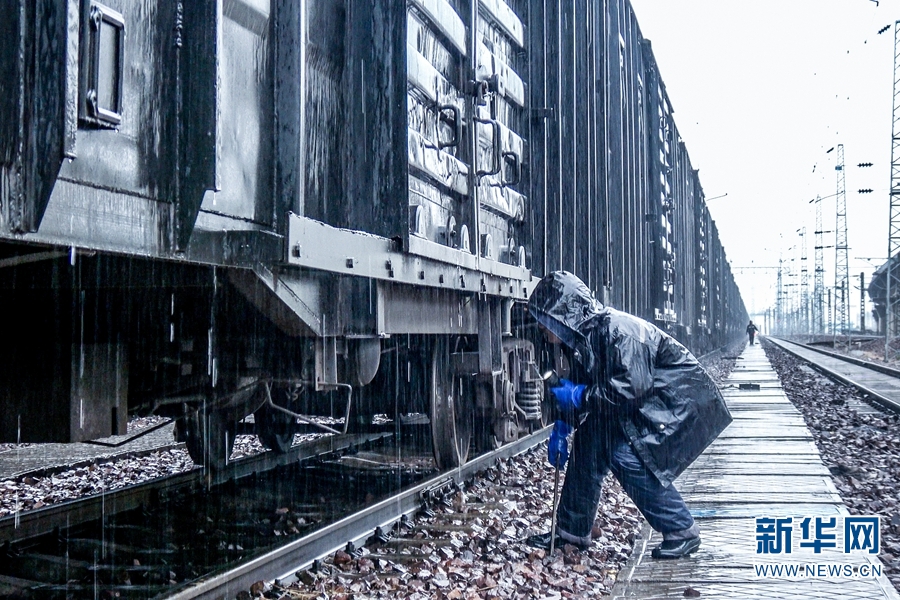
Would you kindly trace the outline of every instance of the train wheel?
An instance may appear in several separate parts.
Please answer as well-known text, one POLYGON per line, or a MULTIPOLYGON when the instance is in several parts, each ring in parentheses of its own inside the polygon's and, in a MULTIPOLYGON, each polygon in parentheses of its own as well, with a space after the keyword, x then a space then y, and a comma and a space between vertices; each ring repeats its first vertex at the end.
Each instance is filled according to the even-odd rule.
POLYGON ((460 392, 464 388, 459 380, 452 377, 450 370, 449 341, 445 338, 440 338, 434 345, 431 355, 431 363, 429 371, 430 412, 434 457, 439 469, 453 468, 463 464, 467 461, 473 430, 473 414, 471 398, 460 392))
POLYGON ((294 435, 294 420, 291 416, 264 405, 254 413, 255 429, 260 442, 269 449, 281 454, 287 453, 292 446, 294 435))
POLYGON ((190 413, 184 418, 184 440, 189 454, 195 463, 216 470, 225 468, 233 450, 236 433, 236 423, 232 420, 228 419, 221 413, 216 411, 204 414, 203 410, 190 413))

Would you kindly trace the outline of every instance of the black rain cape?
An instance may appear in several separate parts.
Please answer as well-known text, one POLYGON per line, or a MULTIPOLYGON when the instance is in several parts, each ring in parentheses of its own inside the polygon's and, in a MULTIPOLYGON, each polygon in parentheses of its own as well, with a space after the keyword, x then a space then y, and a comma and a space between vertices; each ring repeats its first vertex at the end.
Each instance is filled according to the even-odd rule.
POLYGON ((602 305, 580 279, 568 272, 559 271, 550 274, 539 283, 529 300, 529 311, 539 323, 559 337, 570 349, 589 381, 574 381, 588 386, 585 396, 585 408, 618 420, 623 431, 646 466, 666 486, 675 480, 731 422, 732 418, 716 385, 694 356, 676 340, 652 324, 631 315, 602 305))

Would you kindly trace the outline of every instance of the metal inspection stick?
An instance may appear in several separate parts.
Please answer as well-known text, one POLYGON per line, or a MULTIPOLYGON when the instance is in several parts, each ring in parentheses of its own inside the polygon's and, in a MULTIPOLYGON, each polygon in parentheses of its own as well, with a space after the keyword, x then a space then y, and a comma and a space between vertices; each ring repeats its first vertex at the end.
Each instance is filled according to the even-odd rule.
POLYGON ((560 471, 558 464, 555 467, 555 475, 553 499, 551 522, 550 543, 550 551, 551 557, 555 550, 556 517, 558 504, 558 495, 560 471))
MULTIPOLYGON (((559 457, 557 453, 555 468, 555 475, 553 501, 551 518, 550 545, 550 554, 554 554, 555 548, 556 515, 557 513, 558 495, 560 468, 558 462, 559 457)), ((541 378, 544 381, 547 388, 557 387, 560 383, 560 379, 556 371, 551 369, 542 373, 541 378)))

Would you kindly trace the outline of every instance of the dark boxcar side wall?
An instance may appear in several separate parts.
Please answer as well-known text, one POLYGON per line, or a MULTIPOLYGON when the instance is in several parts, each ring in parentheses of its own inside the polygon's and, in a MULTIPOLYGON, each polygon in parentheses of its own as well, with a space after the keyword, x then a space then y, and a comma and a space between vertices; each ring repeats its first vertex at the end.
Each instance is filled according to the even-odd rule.
MULTIPOLYGON (((18 6, 15 10, 8 10, 0 22, 0 81, 4 81, 5 94, 0 95, 0 114, 5 116, 0 122, 0 165, 10 165, 16 156, 20 134, 22 101, 21 92, 13 82, 19 82, 22 68, 22 54, 19 50, 21 23, 24 18, 24 10, 18 6)), ((5 214, 0 210, 0 225, 5 221, 5 214)), ((5 196, 0 196, 0 202, 7 202, 5 196)))
POLYGON ((550 131, 555 120, 549 78, 551 58, 555 54, 549 39, 553 29, 549 13, 545 12, 545 4, 540 2, 528 2, 528 12, 529 34, 527 38, 529 55, 533 58, 529 61, 528 79, 531 83, 528 96, 531 113, 528 123, 526 151, 526 162, 530 187, 529 209, 523 228, 523 243, 526 249, 527 264, 535 275, 540 276, 552 270, 547 253, 550 222, 549 190, 550 184, 550 165, 547 159, 548 146, 551 142, 550 131))
POLYGON ((646 217, 651 237, 648 254, 653 283, 650 287, 653 317, 658 322, 670 325, 676 321, 675 300, 675 274, 674 265, 676 256, 673 226, 674 215, 680 195, 677 187, 678 137, 669 100, 659 74, 649 41, 644 40, 643 45, 646 85, 646 120, 648 124, 647 136, 649 151, 648 163, 649 205, 646 217))
POLYGON ((610 225, 611 209, 609 156, 608 151, 611 125, 606 117, 611 111, 607 82, 614 67, 608 60, 608 34, 610 27, 608 16, 609 5, 606 1, 595 3, 593 39, 591 43, 592 51, 591 55, 593 68, 591 95, 595 98, 594 109, 591 116, 594 123, 594 134, 591 141, 595 148, 593 155, 596 189, 596 199, 592 212, 596 226, 592 239, 592 245, 596 252, 595 270, 596 274, 592 286, 603 301, 607 303, 612 285, 612 251, 610 243, 610 225))
POLYGON ((293 3, 279 2, 279 10, 285 30, 279 30, 279 52, 277 64, 285 69, 283 81, 276 77, 276 107, 300 113, 299 118, 289 112, 279 123, 280 147, 289 154, 282 156, 277 179, 279 188, 294 196, 292 202, 297 213, 339 227, 355 229, 387 237, 404 237, 407 233, 407 107, 406 2, 398 0, 368 0, 350 3, 343 0, 313 0, 304 4, 305 14, 293 3), (297 149, 292 151, 291 144, 296 139, 297 149), (292 93, 301 96, 295 102, 292 93), (301 49, 288 48, 293 43, 301 49))
POLYGON ((74 66, 68 59, 67 32, 70 28, 70 21, 77 19, 77 10, 65 0, 40 0, 27 2, 6 2, 4 8, 2 36, 0 43, 0 72, 3 76, 2 120, 6 123, 0 129, 0 203, 0 224, 10 232, 23 233, 36 231, 42 219, 64 156, 71 155, 74 120, 69 90, 73 85, 74 66))
POLYGON ((598 6, 602 8, 602 4, 587 0, 580 0, 577 4, 576 17, 582 16, 576 28, 576 46, 581 49, 577 54, 575 69, 577 76, 577 92, 575 128, 579 133, 578 145, 574 149, 576 156, 576 184, 578 203, 574 210, 587 228, 587 234, 576 241, 576 263, 579 269, 588 274, 589 285, 598 291, 602 285, 602 275, 600 269, 604 253, 598 238, 604 232, 598 220, 597 207, 601 203, 602 191, 598 185, 597 154, 602 147, 597 144, 597 93, 595 65, 592 54, 593 42, 601 34, 596 30, 597 20, 594 13, 598 6))
POLYGON ((574 129, 566 126, 572 122, 571 101, 572 90, 565 87, 571 84, 571 73, 573 69, 570 65, 574 44, 565 37, 571 33, 571 2, 554 3, 545 3, 540 8, 544 10, 543 19, 532 17, 532 22, 539 20, 543 21, 546 52, 534 52, 535 62, 542 61, 545 76, 543 97, 532 99, 533 106, 549 108, 539 117, 544 127, 543 143, 536 145, 532 161, 537 164, 545 164, 545 187, 540 190, 544 195, 545 243, 540 261, 535 261, 534 268, 535 272, 542 275, 549 271, 564 269, 572 271, 575 267, 571 250, 574 238, 578 233, 563 198, 565 194, 571 194, 571 178, 560 176, 563 161, 568 154, 563 139, 574 140, 574 129), (536 155, 543 148, 544 155, 536 155))
POLYGON ((530 3, 530 69, 532 115, 528 144, 533 217, 527 219, 529 266, 537 277, 556 269, 572 270, 605 302, 656 323, 699 352, 709 351, 726 338, 740 300, 703 198, 702 188, 676 128, 674 113, 649 42, 643 39, 629 0, 607 0, 599 4, 570 0, 559 3, 530 3))
POLYGON ((611 305, 626 309, 625 290, 621 283, 627 272, 625 262, 628 251, 623 242, 627 216, 624 211, 625 205, 624 172, 627 167, 623 161, 625 135, 621 118, 624 92, 622 72, 623 64, 622 49, 620 43, 620 20, 619 16, 621 1, 611 0, 607 3, 606 22, 606 34, 600 45, 606 49, 603 59, 606 69, 604 80, 606 103, 606 146, 604 154, 608 182, 606 191, 607 221, 608 225, 606 245, 610 254, 608 278, 609 286, 606 301, 611 305))
POLYGON ((345 159, 343 177, 343 201, 332 224, 361 230, 381 236, 405 238, 408 232, 407 179, 407 73, 406 0, 363 0, 352 3, 352 9, 346 12, 345 56, 341 89, 344 95, 343 136, 342 145, 345 159))
POLYGON ((530 126, 529 159, 534 218, 528 221, 530 268, 537 277, 554 270, 563 269, 578 273, 593 290, 603 290, 607 278, 606 177, 604 133, 614 119, 604 113, 607 89, 602 85, 606 53, 599 43, 604 39, 605 19, 604 2, 588 2, 584 0, 568 0, 560 3, 531 3, 531 90, 532 117, 530 126))
MULTIPOLYGON (((344 0, 320 0, 306 4, 307 13, 294 16, 293 11, 300 11, 295 3, 287 3, 282 11, 285 17, 292 16, 291 22, 296 36, 305 46, 297 60, 303 62, 303 73, 298 75, 300 88, 296 91, 302 102, 296 108, 300 113, 299 133, 301 137, 296 165, 302 191, 298 196, 296 209, 300 214, 329 223, 340 224, 341 200, 344 196, 342 160, 342 127, 345 109, 343 87, 343 79, 345 64, 345 33, 346 9, 344 0)), ((290 102, 292 89, 286 87, 283 95, 278 95, 280 102, 290 102)), ((281 45, 289 45, 294 41, 289 33, 281 45)), ((289 131, 288 144, 296 133, 289 131)), ((281 50, 278 56, 285 57, 287 51, 281 50)), ((293 80, 288 80, 284 85, 294 85, 293 80)), ((284 166, 289 169, 295 165, 289 163, 284 166)))
MULTIPOLYGON (((561 197, 560 158, 560 146, 563 128, 568 114, 569 103, 562 100, 563 74, 559 66, 563 59, 561 37, 562 17, 559 3, 544 3, 544 37, 547 48, 543 55, 546 91, 543 99, 546 107, 551 108, 543 122, 545 127, 545 144, 543 156, 535 156, 536 161, 541 161, 545 165, 546 185, 543 191, 545 195, 543 204, 545 220, 543 258, 540 262, 544 270, 539 274, 559 269, 573 269, 573 265, 565 259, 566 239, 573 236, 572 223, 564 221, 563 206, 561 197)), ((540 61, 542 55, 537 53, 534 58, 540 61)))
POLYGON ((710 333, 711 315, 711 276, 709 255, 711 235, 710 230, 711 221, 706 205, 701 203, 697 206, 695 215, 696 221, 696 233, 698 256, 697 255, 698 323, 704 340, 708 342, 710 333))
POLYGON ((532 32, 541 38, 531 41, 534 49, 547 48, 542 52, 533 52, 532 80, 543 80, 532 88, 532 105, 535 109, 530 144, 535 206, 544 208, 534 221, 532 270, 537 276, 559 268, 574 271, 608 303, 645 316, 649 304, 646 282, 648 273, 643 256, 647 244, 646 224, 639 216, 646 212, 645 175, 646 147, 644 139, 643 88, 640 51, 634 47, 640 36, 628 5, 614 0, 601 3, 574 1, 537 5, 540 15, 531 19, 539 28, 532 32))
POLYGON ((564 225, 559 232, 556 243, 560 254, 560 263, 577 272, 579 266, 576 249, 580 236, 587 230, 574 218, 579 204, 584 205, 586 200, 577 196, 577 183, 579 175, 575 148, 581 134, 576 128, 578 113, 575 103, 578 93, 576 74, 576 64, 578 60, 577 23, 584 21, 578 19, 575 13, 580 4, 577 0, 563 0, 558 3, 559 10, 557 35, 559 42, 558 64, 560 116, 557 120, 558 134, 556 141, 556 155, 557 171, 560 175, 557 196, 560 208, 559 219, 564 225))
MULTIPOLYGON (((648 320, 654 321, 654 291, 661 283, 654 278, 653 241, 655 219, 648 179, 656 169, 651 169, 648 137, 650 129, 646 121, 646 102, 647 88, 640 30, 630 4, 624 0, 616 4, 615 16, 618 28, 615 38, 617 60, 621 66, 618 77, 621 142, 619 154, 612 150, 610 160, 621 163, 621 228, 612 227, 610 243, 621 248, 621 268, 612 267, 613 290, 620 289, 618 303, 614 294, 612 304, 648 320)), ((616 200, 613 196, 610 204, 615 212, 616 200)))
POLYGON ((694 174, 684 144, 678 140, 678 150, 676 158, 675 171, 676 202, 674 209, 674 253, 675 305, 679 335, 695 341, 698 329, 697 322, 697 306, 695 300, 696 288, 695 267, 698 263, 697 254, 697 240, 694 225, 696 211, 695 204, 698 200, 695 195, 700 192, 694 186, 694 174))
MULTIPOLYGON (((77 132, 76 149, 77 158, 64 164, 61 175, 65 180, 81 182, 95 188, 118 191, 133 197, 159 201, 173 201, 175 194, 173 185, 177 179, 173 175, 178 165, 176 157, 176 91, 179 86, 173 84, 177 73, 175 65, 177 53, 174 36, 162 23, 173 23, 176 18, 173 8, 156 0, 143 0, 139 3, 110 0, 103 3, 122 14, 125 20, 125 59, 128 64, 142 64, 144 68, 125 68, 122 86, 122 119, 116 128, 82 125, 77 132)), ((59 192, 75 194, 66 185, 59 192)), ((115 202, 112 196, 103 202, 115 202)), ((70 200, 65 203, 71 211, 70 200)))
MULTIPOLYGON (((602 3, 571 2, 549 7, 543 37, 546 44, 546 89, 541 97, 532 99, 536 106, 545 101, 553 108, 553 119, 547 119, 544 134, 548 140, 545 167, 537 170, 547 173, 544 258, 541 273, 562 268, 574 271, 611 304, 652 320, 654 307, 652 283, 651 238, 647 215, 651 213, 647 175, 648 169, 647 124, 644 110, 646 90, 640 32, 628 2, 613 0, 602 3)), ((541 136, 533 163, 540 163, 541 136)))
POLYGON ((583 0, 576 0, 563 21, 566 45, 561 55, 574 58, 564 71, 566 75, 566 88, 570 90, 571 116, 566 118, 566 132, 561 143, 562 149, 561 173, 569 175, 564 178, 562 198, 569 208, 567 218, 577 225, 576 234, 567 242, 571 249, 571 263, 575 270, 585 274, 585 280, 592 289, 598 290, 602 284, 601 264, 604 251, 602 241, 603 228, 599 226, 597 206, 602 202, 602 191, 597 184, 598 179, 596 154, 603 148, 596 143, 597 115, 596 105, 599 94, 596 86, 595 63, 592 54, 592 42, 603 34, 597 30, 598 23, 594 13, 601 4, 583 0))
POLYGON ((713 318, 711 326, 713 329, 713 335, 717 338, 725 325, 724 321, 726 302, 725 293, 724 254, 717 230, 713 220, 711 244, 711 255, 713 279, 712 314, 713 318))
POLYGON ((622 164, 622 228, 619 238, 614 234, 611 241, 614 245, 620 244, 624 250, 621 273, 613 272, 613 276, 619 275, 618 287, 622 289, 622 309, 652 321, 650 310, 650 289, 655 285, 651 278, 648 241, 645 237, 648 232, 647 210, 648 202, 644 189, 647 173, 645 162, 646 140, 643 135, 643 66, 640 45, 640 34, 630 6, 624 1, 617 6, 616 17, 618 25, 618 58, 622 67, 619 72, 622 147, 619 159, 622 164))
MULTIPOLYGON (((271 227, 274 219, 273 186, 273 162, 274 106, 271 62, 273 13, 268 2, 257 3, 255 7, 235 2, 224 2, 219 28, 216 131, 216 191, 205 195, 201 210, 271 227)), ((202 219, 197 225, 208 226, 202 219)))
POLYGON ((691 339, 700 340, 701 328, 700 329, 701 308, 698 298, 698 285, 700 277, 697 272, 700 264, 699 240, 697 234, 697 208, 703 201, 703 192, 695 176, 695 172, 688 159, 687 164, 682 164, 681 173, 683 184, 688 191, 676 217, 682 232, 677 243, 676 250, 680 258, 676 258, 676 289, 679 294, 681 307, 680 322, 691 339))

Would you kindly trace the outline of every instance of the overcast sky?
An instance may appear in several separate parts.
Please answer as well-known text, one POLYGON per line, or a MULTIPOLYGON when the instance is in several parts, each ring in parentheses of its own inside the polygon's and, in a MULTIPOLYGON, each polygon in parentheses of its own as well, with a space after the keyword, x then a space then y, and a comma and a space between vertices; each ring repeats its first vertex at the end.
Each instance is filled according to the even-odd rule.
MULTIPOLYGON (((900 16, 900 0, 765 0, 631 0, 644 36, 650 40, 674 109, 676 123, 708 197, 728 196, 708 202, 749 312, 758 314, 775 303, 776 272, 764 268, 777 266, 781 255, 786 269, 798 267, 799 228, 806 226, 810 294, 813 286, 815 217, 813 197, 835 195, 837 150, 825 152, 841 143, 845 149, 849 258, 852 293, 851 319, 859 322, 859 273, 865 271, 867 284, 873 270, 886 259, 891 146, 894 23, 900 16), (861 162, 875 163, 871 168, 856 167, 861 162), (864 188, 873 188, 874 194, 858 194, 864 188), (879 35, 877 31, 890 23, 890 29, 879 35)), ((823 199, 823 230, 835 230, 835 198, 823 199)), ((834 286, 835 250, 824 250, 825 286, 834 286)), ((826 233, 824 245, 834 246, 834 233, 826 233)), ((867 324, 872 327, 871 312, 867 310, 867 324)))

